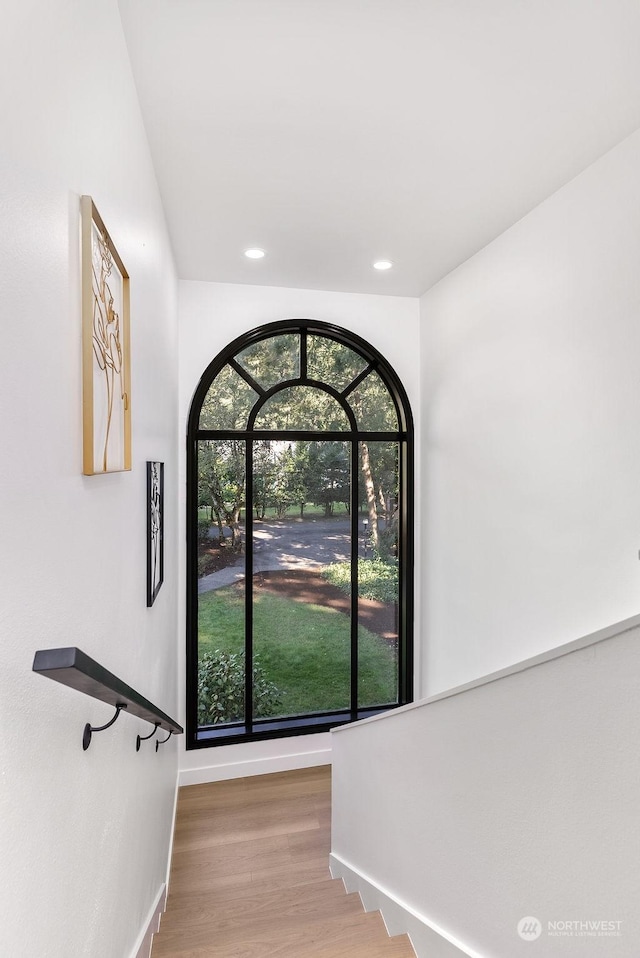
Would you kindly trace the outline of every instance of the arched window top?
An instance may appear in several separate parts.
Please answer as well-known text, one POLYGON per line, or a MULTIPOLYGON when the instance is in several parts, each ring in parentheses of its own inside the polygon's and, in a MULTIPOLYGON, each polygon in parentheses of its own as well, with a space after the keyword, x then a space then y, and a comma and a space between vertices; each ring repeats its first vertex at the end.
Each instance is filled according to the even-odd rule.
POLYGON ((202 379, 192 407, 191 427, 201 431, 240 431, 251 429, 276 431, 322 429, 336 431, 403 432, 407 430, 408 405, 394 373, 379 354, 358 338, 328 325, 307 320, 300 320, 265 327, 252 333, 250 343, 245 336, 234 343, 210 365, 202 379))

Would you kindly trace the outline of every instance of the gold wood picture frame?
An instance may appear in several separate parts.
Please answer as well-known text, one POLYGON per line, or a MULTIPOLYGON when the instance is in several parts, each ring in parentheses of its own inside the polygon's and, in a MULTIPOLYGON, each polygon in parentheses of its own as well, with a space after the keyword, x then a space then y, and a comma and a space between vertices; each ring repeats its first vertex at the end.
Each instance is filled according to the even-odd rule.
POLYGON ((81 196, 82 250, 83 391, 83 474, 92 475, 131 470, 131 389, 129 307, 129 276, 91 197, 81 196))

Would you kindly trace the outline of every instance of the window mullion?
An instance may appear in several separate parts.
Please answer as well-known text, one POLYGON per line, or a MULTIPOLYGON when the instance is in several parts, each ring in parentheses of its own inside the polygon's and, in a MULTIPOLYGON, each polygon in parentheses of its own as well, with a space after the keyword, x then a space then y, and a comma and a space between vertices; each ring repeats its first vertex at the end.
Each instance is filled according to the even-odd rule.
POLYGON ((358 532, 359 484, 359 445, 355 435, 351 442, 351 478, 350 501, 351 533, 351 606, 350 610, 351 620, 351 718, 354 722, 357 718, 359 685, 358 678, 358 532))
POLYGON ((229 364, 259 396, 263 396, 265 394, 265 390, 233 357, 230 357, 228 361, 229 364))
POLYGON ((399 484, 399 493, 403 507, 400 513, 398 529, 398 551, 400 594, 398 633, 399 637, 398 652, 399 704, 404 704, 413 700, 413 636, 410 631, 413 621, 413 539, 408 524, 409 517, 413 515, 413 491, 411 479, 413 472, 412 447, 405 441, 400 444, 398 454, 399 484))
POLYGON ((246 442, 245 469, 245 721, 247 733, 252 733, 253 727, 253 578, 253 442, 248 438, 246 442))

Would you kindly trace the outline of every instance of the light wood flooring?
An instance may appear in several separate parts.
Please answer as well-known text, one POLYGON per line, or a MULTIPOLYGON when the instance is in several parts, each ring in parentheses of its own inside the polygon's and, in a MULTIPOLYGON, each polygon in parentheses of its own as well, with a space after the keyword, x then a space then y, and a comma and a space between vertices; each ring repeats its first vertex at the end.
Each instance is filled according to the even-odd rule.
POLYGON ((342 882, 330 878, 328 866, 330 847, 330 766, 180 788, 167 909, 153 943, 151 958, 318 958, 416 958, 407 936, 389 938, 379 912, 365 914, 358 894, 347 895, 342 882))

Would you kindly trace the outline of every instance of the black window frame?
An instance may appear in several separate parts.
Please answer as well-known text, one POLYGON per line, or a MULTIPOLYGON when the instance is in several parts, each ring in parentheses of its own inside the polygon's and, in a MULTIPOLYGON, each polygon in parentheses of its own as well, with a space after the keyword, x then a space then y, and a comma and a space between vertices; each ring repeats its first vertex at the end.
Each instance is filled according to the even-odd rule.
MULTIPOLYGON (((312 319, 290 319, 265 324, 239 336, 219 353, 206 368, 194 393, 188 417, 186 474, 186 526, 187 544, 186 567, 186 749, 192 749, 320 732, 413 702, 414 536, 414 433, 412 413, 406 392, 397 374, 381 354, 361 337, 342 327, 312 319), (276 432, 289 439, 350 441, 351 447, 351 475, 358 475, 358 446, 360 439, 371 441, 396 439, 399 445, 399 502, 398 535, 399 588, 398 607, 398 702, 390 705, 358 709, 357 570, 358 508, 351 508, 352 574, 351 603, 351 701, 349 709, 276 719, 253 719, 249 706, 252 700, 252 613, 251 590, 247 589, 245 650, 246 654, 245 721, 204 728, 198 726, 197 707, 198 631, 197 523, 198 487, 197 454, 199 441, 210 439, 244 439, 246 447, 247 502, 250 502, 253 440, 273 438, 276 432), (307 385, 322 389, 334 397, 345 410, 352 428, 347 431, 304 430, 254 430, 255 419, 269 397, 294 385, 307 385), (211 385, 225 365, 230 365, 259 394, 244 429, 214 430, 200 429, 201 409, 211 385), (234 359, 240 351, 261 341, 287 333, 300 334, 300 366, 298 378, 283 381, 268 389, 261 388, 234 359), (367 364, 342 392, 329 385, 307 377, 307 337, 317 335, 337 341, 362 356, 367 364), (398 430, 377 432, 359 429, 346 398, 373 370, 377 373, 392 397, 398 418, 398 430)), ((251 509, 245 504, 245 580, 250 583, 253 571, 251 509)), ((358 482, 352 482, 352 502, 356 504, 358 482)))

